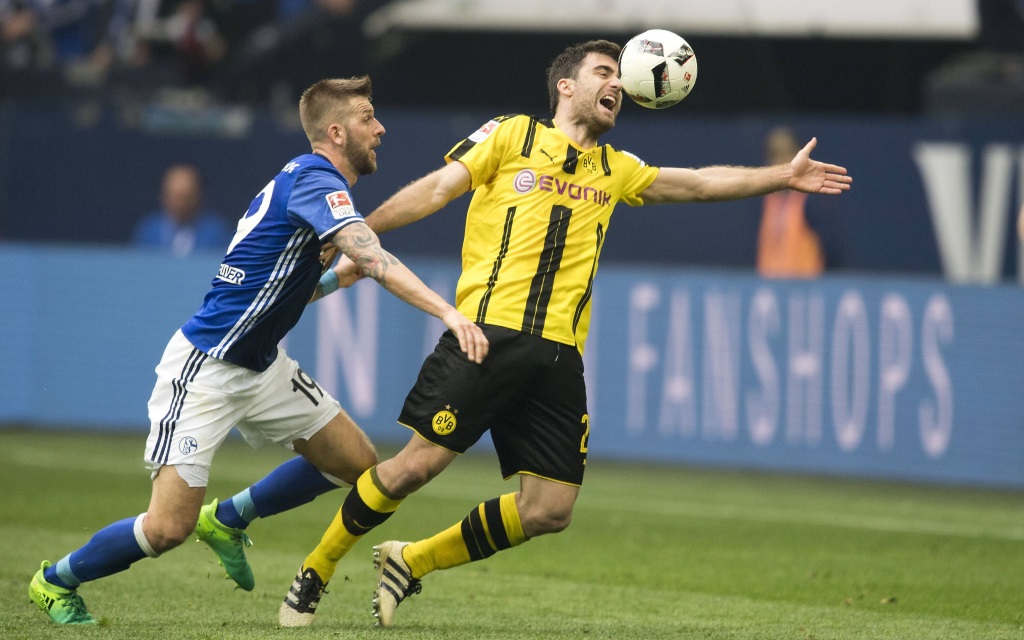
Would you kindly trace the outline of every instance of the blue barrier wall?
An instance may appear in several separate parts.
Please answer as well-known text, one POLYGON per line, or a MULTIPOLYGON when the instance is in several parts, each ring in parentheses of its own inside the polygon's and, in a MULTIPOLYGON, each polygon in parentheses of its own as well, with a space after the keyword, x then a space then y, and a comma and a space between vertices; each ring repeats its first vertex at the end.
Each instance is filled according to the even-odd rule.
MULTIPOLYGON (((953 286, 932 280, 831 277, 813 281, 766 281, 747 275, 605 265, 596 283, 592 332, 585 358, 588 377, 592 456, 777 469, 1024 488, 1024 340, 1019 329, 1024 312, 1024 291, 1010 286, 953 286)), ((114 428, 146 433, 146 403, 155 377, 153 369, 169 336, 197 308, 220 259, 219 254, 179 259, 132 251, 7 245, 0 251, 0 423, 114 428)), ((374 282, 362 282, 313 305, 286 341, 287 350, 379 441, 403 441, 408 433, 394 422, 404 396, 444 326, 387 295, 374 282)), ((424 259, 408 261, 427 283, 451 299, 457 276, 457 263, 424 259)))
MULTIPOLYGON (((684 104, 670 114, 626 107, 607 141, 656 165, 697 167, 712 164, 761 165, 763 138, 775 124, 791 124, 802 138, 819 137, 816 157, 847 166, 855 180, 853 190, 838 198, 812 197, 808 206, 821 211, 842 245, 847 270, 947 275, 960 282, 1018 278, 1019 251, 1013 220, 1024 198, 1024 119, 976 121, 854 117, 734 118, 689 117, 684 104)), ((115 110, 63 109, 48 106, 0 107, 0 238, 23 240, 125 243, 139 217, 157 205, 160 175, 169 163, 196 162, 205 173, 209 204, 233 222, 286 160, 309 149, 302 133, 266 111, 224 116, 220 126, 188 112, 169 124, 156 115, 115 110)), ((618 209, 603 252, 606 260, 723 267, 753 267, 760 211, 757 199, 737 202, 618 209)), ((379 153, 380 171, 359 180, 356 205, 367 214, 402 185, 442 165, 442 154, 496 113, 395 110, 377 103, 378 114, 387 129, 379 153)), ((389 233, 387 244, 398 255, 454 256, 462 237, 464 202, 459 201, 414 227, 389 233)))

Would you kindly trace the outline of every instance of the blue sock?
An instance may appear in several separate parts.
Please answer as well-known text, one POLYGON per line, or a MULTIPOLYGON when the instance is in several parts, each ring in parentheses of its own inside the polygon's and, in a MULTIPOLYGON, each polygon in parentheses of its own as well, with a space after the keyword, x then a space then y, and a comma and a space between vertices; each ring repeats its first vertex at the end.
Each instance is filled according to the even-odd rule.
POLYGON ((338 487, 302 456, 298 456, 280 465, 259 481, 230 499, 218 503, 216 518, 226 526, 238 529, 245 529, 256 517, 266 517, 289 510, 310 502, 318 496, 338 487))
POLYGON ((70 589, 77 588, 81 583, 95 580, 128 569, 131 564, 147 556, 136 537, 135 524, 137 516, 116 522, 99 531, 82 547, 66 556, 56 564, 44 570, 44 578, 52 584, 70 589))

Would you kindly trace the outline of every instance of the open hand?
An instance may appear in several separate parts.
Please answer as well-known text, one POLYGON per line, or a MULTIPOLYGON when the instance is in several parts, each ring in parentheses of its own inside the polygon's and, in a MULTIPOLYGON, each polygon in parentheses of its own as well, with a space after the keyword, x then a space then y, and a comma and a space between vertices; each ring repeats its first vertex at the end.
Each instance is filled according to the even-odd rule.
POLYGON ((850 189, 853 178, 847 175, 847 169, 843 167, 812 160, 809 155, 816 145, 816 138, 812 138, 803 149, 799 151, 790 163, 793 174, 790 180, 789 187, 802 192, 837 195, 850 189))

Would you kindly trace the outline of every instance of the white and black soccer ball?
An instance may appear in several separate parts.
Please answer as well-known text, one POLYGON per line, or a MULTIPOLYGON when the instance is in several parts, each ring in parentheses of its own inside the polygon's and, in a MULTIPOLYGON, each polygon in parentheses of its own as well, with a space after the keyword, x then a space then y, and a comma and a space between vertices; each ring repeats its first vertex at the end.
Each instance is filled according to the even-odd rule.
POLYGON ((670 31, 658 29, 652 29, 639 34, 628 41, 621 51, 619 59, 619 70, 624 92, 639 105, 654 109, 666 108, 676 104, 689 94, 697 78, 697 61, 693 50, 685 39, 670 31))

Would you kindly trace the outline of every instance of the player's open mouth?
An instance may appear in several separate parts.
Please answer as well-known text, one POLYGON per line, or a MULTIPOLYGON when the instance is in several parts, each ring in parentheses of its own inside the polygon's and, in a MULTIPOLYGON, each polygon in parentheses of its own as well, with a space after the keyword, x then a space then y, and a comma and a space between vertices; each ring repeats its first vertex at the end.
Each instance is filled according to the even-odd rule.
POLYGON ((617 97, 613 95, 606 95, 600 98, 597 103, 604 107, 613 117, 615 114, 615 105, 618 101, 617 97))

